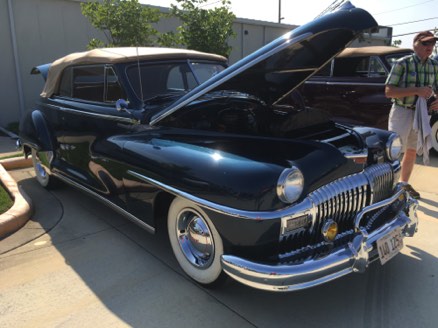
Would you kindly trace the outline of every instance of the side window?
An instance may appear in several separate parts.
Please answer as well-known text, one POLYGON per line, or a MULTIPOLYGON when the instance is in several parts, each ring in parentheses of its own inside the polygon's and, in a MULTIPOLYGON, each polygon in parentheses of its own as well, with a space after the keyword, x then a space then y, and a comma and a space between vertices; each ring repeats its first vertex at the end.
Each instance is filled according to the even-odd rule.
POLYGON ((185 82, 187 78, 187 68, 185 71, 183 68, 184 66, 177 65, 170 69, 167 80, 167 89, 172 90, 184 90, 186 89, 185 82))
POLYGON ((374 77, 387 76, 386 71, 382 63, 379 59, 378 57, 371 57, 370 61, 369 72, 369 77, 374 77))
POLYGON ((352 57, 350 58, 336 58, 334 66, 333 75, 339 77, 368 77, 369 61, 370 57, 352 57))
POLYGON ((58 94, 61 96, 68 97, 72 97, 72 68, 70 67, 68 68, 67 68, 63 71, 59 88, 58 94))
POLYGON ((120 99, 126 99, 126 95, 120 84, 118 80, 118 78, 114 71, 112 67, 108 66, 105 69, 106 82, 105 86, 105 102, 115 102, 120 99))
POLYGON ((72 97, 90 101, 100 102, 104 102, 104 65, 100 66, 87 66, 77 67, 73 68, 73 79, 72 83, 73 87, 72 97))

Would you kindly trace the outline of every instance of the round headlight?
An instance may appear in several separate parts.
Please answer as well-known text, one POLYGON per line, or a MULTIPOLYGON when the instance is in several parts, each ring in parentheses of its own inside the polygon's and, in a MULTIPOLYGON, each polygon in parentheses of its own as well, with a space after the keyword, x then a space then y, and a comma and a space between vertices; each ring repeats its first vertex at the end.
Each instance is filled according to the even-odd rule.
POLYGON ((402 143, 400 137, 396 134, 392 134, 389 138, 387 142, 386 147, 387 156, 390 161, 393 161, 398 160, 402 152, 402 143))
POLYGON ((292 203, 296 201, 300 197, 303 190, 304 184, 304 178, 302 173, 297 167, 293 167, 284 170, 281 174, 278 181, 277 186, 277 194, 281 201, 287 203, 292 203))

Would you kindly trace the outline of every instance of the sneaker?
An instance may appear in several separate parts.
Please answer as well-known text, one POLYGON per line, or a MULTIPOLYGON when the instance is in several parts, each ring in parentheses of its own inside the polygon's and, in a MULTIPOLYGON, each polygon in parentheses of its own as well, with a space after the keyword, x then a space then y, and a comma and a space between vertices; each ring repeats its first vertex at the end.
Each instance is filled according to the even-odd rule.
POLYGON ((420 199, 420 193, 417 192, 410 184, 406 184, 404 187, 405 190, 409 193, 412 198, 416 199, 420 199))

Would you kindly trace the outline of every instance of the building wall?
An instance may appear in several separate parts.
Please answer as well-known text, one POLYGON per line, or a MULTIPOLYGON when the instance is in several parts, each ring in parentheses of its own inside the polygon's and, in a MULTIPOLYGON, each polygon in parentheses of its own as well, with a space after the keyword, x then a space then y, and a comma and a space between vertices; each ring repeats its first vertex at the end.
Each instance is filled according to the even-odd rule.
MULTIPOLYGON (((0 126, 5 127, 10 123, 19 121, 26 111, 30 110, 37 99, 43 87, 43 79, 38 75, 30 75, 31 67, 51 62, 56 59, 72 52, 84 51, 90 39, 97 38, 104 40, 103 33, 93 28, 89 22, 81 13, 80 6, 81 0, 0 0, 0 46, 1 52, 0 73, 0 126)), ((233 28, 237 36, 229 41, 233 49, 229 59, 230 65, 297 26, 292 25, 280 24, 244 19, 236 19, 233 28)), ((174 18, 167 18, 160 21, 156 27, 160 32, 174 31, 179 24, 178 20, 174 18)), ((166 12, 166 8, 158 7, 161 11, 166 12)))

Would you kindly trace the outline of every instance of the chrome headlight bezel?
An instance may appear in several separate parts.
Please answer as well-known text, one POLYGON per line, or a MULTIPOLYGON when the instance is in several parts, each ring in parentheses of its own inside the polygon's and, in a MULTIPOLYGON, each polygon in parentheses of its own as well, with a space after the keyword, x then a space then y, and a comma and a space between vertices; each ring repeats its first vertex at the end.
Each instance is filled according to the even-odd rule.
POLYGON ((386 144, 386 154, 388 159, 393 162, 399 159, 401 155, 403 148, 403 146, 400 138, 398 134, 394 133, 390 135, 386 144))
POLYGON ((282 202, 290 204, 293 203, 300 198, 304 188, 304 177, 301 171, 297 167, 293 166, 293 167, 285 169, 281 174, 278 180, 277 185, 277 194, 279 198, 282 202))

